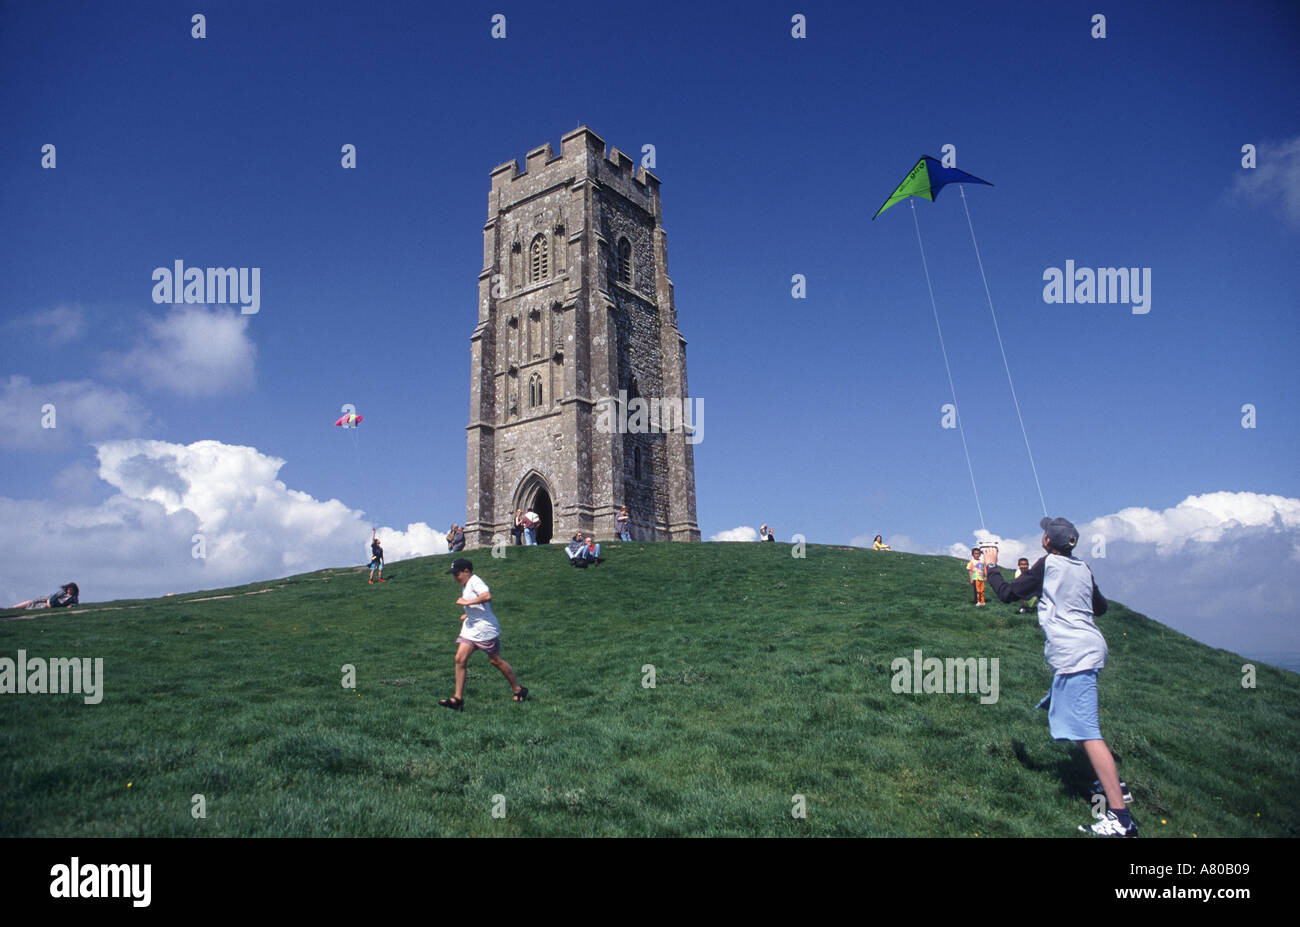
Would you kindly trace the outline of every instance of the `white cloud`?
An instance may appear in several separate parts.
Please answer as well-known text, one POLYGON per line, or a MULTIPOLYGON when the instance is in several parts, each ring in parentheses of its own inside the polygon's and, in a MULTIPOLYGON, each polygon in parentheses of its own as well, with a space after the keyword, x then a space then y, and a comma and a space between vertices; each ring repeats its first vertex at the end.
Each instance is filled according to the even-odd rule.
MULTIPOLYGON (((1104 594, 1202 641, 1239 652, 1300 650, 1300 631, 1294 618, 1300 611, 1300 499, 1245 492, 1219 492, 1190 497, 1163 511, 1135 507, 1077 524, 1081 538, 1076 553, 1089 564, 1104 594)), ((1004 538, 983 530, 974 532, 974 539, 999 543, 999 564, 1013 566, 1021 555, 1033 562, 1042 554, 1040 531, 1018 538, 1004 538)), ((974 544, 955 543, 942 552, 965 559, 974 544)))
POLYGON ((84 311, 77 305, 60 305, 50 309, 39 311, 13 320, 6 325, 7 329, 21 333, 29 331, 35 331, 35 337, 45 345, 57 347, 75 339, 84 333, 86 325, 84 311))
POLYGON ((138 398, 124 391, 85 380, 34 384, 28 377, 13 375, 6 380, 0 380, 0 420, 6 424, 0 431, 0 448, 18 450, 49 450, 66 449, 75 442, 112 437, 134 436, 150 423, 150 416, 138 398))
POLYGON ((1280 143, 1259 143, 1257 151, 1257 167, 1250 169, 1243 168, 1231 187, 1234 194, 1278 210, 1291 224, 1300 226, 1300 136, 1280 143))
MULTIPOLYGON (((98 444, 98 477, 117 491, 99 505, 69 505, 61 502, 0 499, 0 523, 17 528, 0 537, 0 557, 7 575, 0 587, 14 601, 42 594, 71 579, 79 583, 86 601, 148 596, 244 583, 333 566, 362 565, 369 559, 370 528, 361 515, 337 500, 320 501, 275 479, 285 462, 252 449, 208 440, 188 445, 137 439, 98 444), (206 557, 194 558, 195 535, 201 535, 206 557), (22 589, 12 573, 15 564, 23 564, 22 589)), ((447 551, 444 536, 422 522, 400 531, 386 527, 378 530, 388 562, 447 551)))
POLYGON ((741 526, 735 528, 722 531, 710 536, 709 541, 732 542, 757 542, 759 537, 757 530, 747 526, 741 526))
POLYGON ((100 497, 98 490, 100 483, 96 469, 87 462, 78 460, 66 466, 51 477, 50 483, 60 498, 66 501, 91 502, 100 497))
POLYGON ((1041 533, 1028 540, 1009 539, 983 529, 978 529, 972 533, 973 541, 967 545, 957 541, 942 552, 951 556, 969 559, 972 548, 988 543, 997 544, 999 551, 999 564, 1013 563, 1020 557, 1027 557, 1032 562, 1043 554, 1041 546, 1037 546, 1041 538, 1041 533))
POLYGON ((110 355, 105 358, 105 370, 115 376, 138 380, 147 386, 170 391, 185 396, 212 396, 248 389, 253 383, 256 349, 248 333, 249 317, 228 309, 210 309, 200 306, 175 307, 165 318, 147 320, 144 338, 135 348, 123 355, 110 355))
MULTIPOLYGON (((424 522, 409 524, 403 532, 387 527, 377 528, 377 535, 383 548, 386 562, 400 561, 399 560, 448 552, 449 548, 444 534, 424 522)), ((367 560, 369 556, 367 545, 366 552, 367 560)))

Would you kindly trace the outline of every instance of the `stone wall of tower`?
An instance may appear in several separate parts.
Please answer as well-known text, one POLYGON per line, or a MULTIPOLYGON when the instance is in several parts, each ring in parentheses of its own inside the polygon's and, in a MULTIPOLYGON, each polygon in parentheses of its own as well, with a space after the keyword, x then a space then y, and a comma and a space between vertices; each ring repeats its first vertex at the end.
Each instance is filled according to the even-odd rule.
POLYGON ((657 178, 645 170, 634 176, 631 159, 583 128, 565 135, 558 158, 548 144, 528 152, 523 173, 513 160, 493 170, 479 291, 479 323, 471 339, 471 413, 468 428, 467 541, 478 547, 508 533, 521 480, 541 478, 553 500, 556 539, 580 530, 610 537, 619 504, 630 505, 642 539, 696 539, 693 460, 672 449, 682 436, 608 434, 596 427, 597 401, 635 386, 643 396, 666 396, 686 379, 666 267, 657 178), (618 280, 617 247, 623 237, 631 244, 633 277, 629 286, 618 280), (533 247, 540 237, 548 262, 542 280, 533 280, 538 258, 533 247), (636 475, 637 450, 641 455, 641 478, 636 475))

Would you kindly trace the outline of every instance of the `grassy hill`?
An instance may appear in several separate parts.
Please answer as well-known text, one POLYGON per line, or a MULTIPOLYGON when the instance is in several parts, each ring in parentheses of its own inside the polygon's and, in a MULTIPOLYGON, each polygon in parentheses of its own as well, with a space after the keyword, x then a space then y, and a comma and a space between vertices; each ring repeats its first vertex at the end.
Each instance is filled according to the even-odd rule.
MULTIPOLYGON (((1051 683, 1035 618, 994 600, 973 609, 962 560, 811 545, 801 560, 785 544, 608 544, 600 567, 572 570, 558 548, 510 548, 505 560, 471 552, 503 625, 503 652, 534 697, 522 706, 481 654, 471 658, 464 713, 436 706, 451 690, 458 589, 444 555, 390 564, 385 585, 369 586, 361 568, 327 570, 233 589, 99 605, 0 623, 0 657, 103 657, 105 694, 97 706, 71 695, 0 695, 0 835, 610 835, 1067 836, 1089 819, 1087 762, 1049 737, 1045 714, 1033 707, 1051 683), (927 657, 999 658, 998 701, 982 705, 979 694, 894 693, 891 661, 927 657), (344 663, 356 667, 356 691, 341 687, 344 663), (204 795, 207 818, 192 817, 192 796, 204 795), (791 817, 796 795, 805 797, 807 818, 791 817)), ((1115 603, 1099 623, 1110 645, 1110 665, 1101 675, 1101 727, 1137 800, 1133 810, 1145 836, 1294 836, 1300 833, 1300 676, 1259 664, 1255 689, 1241 687, 1243 658, 1204 645, 1115 603)))

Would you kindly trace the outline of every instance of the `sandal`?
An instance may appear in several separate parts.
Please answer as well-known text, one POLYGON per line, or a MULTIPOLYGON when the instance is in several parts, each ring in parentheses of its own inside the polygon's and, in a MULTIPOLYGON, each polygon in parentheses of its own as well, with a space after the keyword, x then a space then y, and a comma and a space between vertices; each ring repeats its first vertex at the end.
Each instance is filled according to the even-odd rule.
POLYGON ((524 702, 527 698, 529 690, 525 687, 521 686, 518 692, 513 694, 513 701, 519 703, 524 702))
POLYGON ((463 698, 452 698, 439 699, 438 704, 443 707, 455 710, 463 710, 464 704, 463 698))

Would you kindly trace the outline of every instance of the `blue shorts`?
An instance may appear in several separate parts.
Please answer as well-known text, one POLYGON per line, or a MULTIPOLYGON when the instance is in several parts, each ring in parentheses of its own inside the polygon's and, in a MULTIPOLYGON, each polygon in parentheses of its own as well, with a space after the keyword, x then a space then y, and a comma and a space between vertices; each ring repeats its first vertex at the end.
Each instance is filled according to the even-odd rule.
POLYGON ((1037 707, 1047 708, 1050 732, 1054 739, 1068 741, 1101 740, 1098 703, 1098 680, 1099 670, 1090 670, 1066 675, 1059 674, 1055 676, 1051 689, 1037 707))
POLYGON ((369 567, 373 570, 377 567, 382 570, 383 566, 383 562, 382 558, 372 558, 369 563, 369 567))

